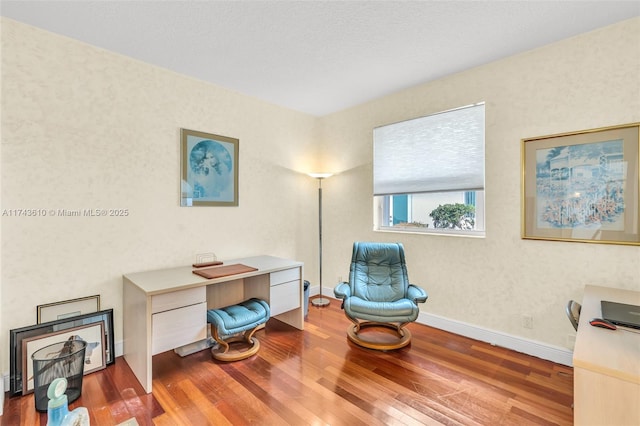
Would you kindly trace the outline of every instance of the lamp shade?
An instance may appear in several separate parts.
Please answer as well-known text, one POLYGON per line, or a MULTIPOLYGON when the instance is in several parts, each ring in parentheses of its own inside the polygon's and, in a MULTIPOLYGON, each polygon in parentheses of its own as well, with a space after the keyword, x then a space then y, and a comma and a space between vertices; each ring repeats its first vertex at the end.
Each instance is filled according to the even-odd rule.
POLYGON ((319 179, 323 179, 331 177, 334 174, 332 173, 308 173, 309 176, 315 178, 319 179))

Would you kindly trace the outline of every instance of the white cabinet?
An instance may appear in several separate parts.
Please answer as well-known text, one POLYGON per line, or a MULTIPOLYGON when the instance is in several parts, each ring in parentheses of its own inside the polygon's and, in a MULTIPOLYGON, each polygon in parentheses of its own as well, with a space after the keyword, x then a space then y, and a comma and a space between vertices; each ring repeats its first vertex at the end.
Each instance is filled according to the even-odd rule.
POLYGON ((197 304, 152 315, 152 355, 156 354, 205 339, 207 338, 207 324, 206 320, 207 310, 206 302, 197 304))
POLYGON ((640 425, 640 348, 640 335, 620 327, 615 331, 590 326, 589 319, 602 316, 601 301, 605 300, 634 305, 640 305, 640 292, 623 289, 590 285, 585 287, 573 356, 574 378, 574 424, 582 426, 595 425, 640 425))
POLYGON ((270 273, 270 302, 271 316, 275 316, 288 311, 301 307, 301 299, 300 268, 293 268, 285 270, 270 273))
POLYGON ((152 355, 202 340, 207 338, 207 322, 206 317, 207 313, 206 292, 205 286, 191 289, 156 295, 151 298, 152 318, 152 355))
POLYGON ((204 302, 207 300, 206 291, 206 287, 197 287, 193 288, 166 293, 152 296, 151 300, 152 314, 154 314, 204 302))

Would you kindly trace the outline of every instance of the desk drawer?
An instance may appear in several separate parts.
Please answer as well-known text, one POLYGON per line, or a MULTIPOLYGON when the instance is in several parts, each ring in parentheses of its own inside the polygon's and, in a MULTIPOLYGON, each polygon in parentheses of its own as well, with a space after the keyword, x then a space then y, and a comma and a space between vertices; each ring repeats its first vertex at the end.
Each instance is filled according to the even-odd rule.
POLYGON ((270 273, 270 285, 272 286, 281 284, 300 279, 300 268, 293 268, 285 270, 270 273))
POLYGON ((300 279, 276 285, 272 285, 270 289, 270 303, 271 315, 274 316, 300 307, 301 296, 300 279))
POLYGON ((207 305, 205 301, 201 303, 155 314, 152 315, 152 355, 156 354, 207 338, 207 305))
POLYGON ((151 302, 152 310, 152 314, 166 311, 200 303, 206 302, 206 287, 204 286, 171 292, 152 296, 151 302))

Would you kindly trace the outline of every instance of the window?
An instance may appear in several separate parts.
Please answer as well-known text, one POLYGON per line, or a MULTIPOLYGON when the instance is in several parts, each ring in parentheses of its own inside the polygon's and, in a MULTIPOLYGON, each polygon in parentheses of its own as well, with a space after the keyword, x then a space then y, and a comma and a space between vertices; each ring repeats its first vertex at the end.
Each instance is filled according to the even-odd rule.
POLYGON ((480 236, 484 234, 484 102, 423 117, 374 128, 374 229, 395 231, 473 235, 480 236))

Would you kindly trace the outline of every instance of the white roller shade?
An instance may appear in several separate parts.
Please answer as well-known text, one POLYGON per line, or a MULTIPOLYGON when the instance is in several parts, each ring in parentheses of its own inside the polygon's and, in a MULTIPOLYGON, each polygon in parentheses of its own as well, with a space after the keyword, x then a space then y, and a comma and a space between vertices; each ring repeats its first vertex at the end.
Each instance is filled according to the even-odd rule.
POLYGON ((374 195, 382 195, 458 191, 476 191, 484 189, 484 103, 440 113, 380 127, 374 129, 374 195))

